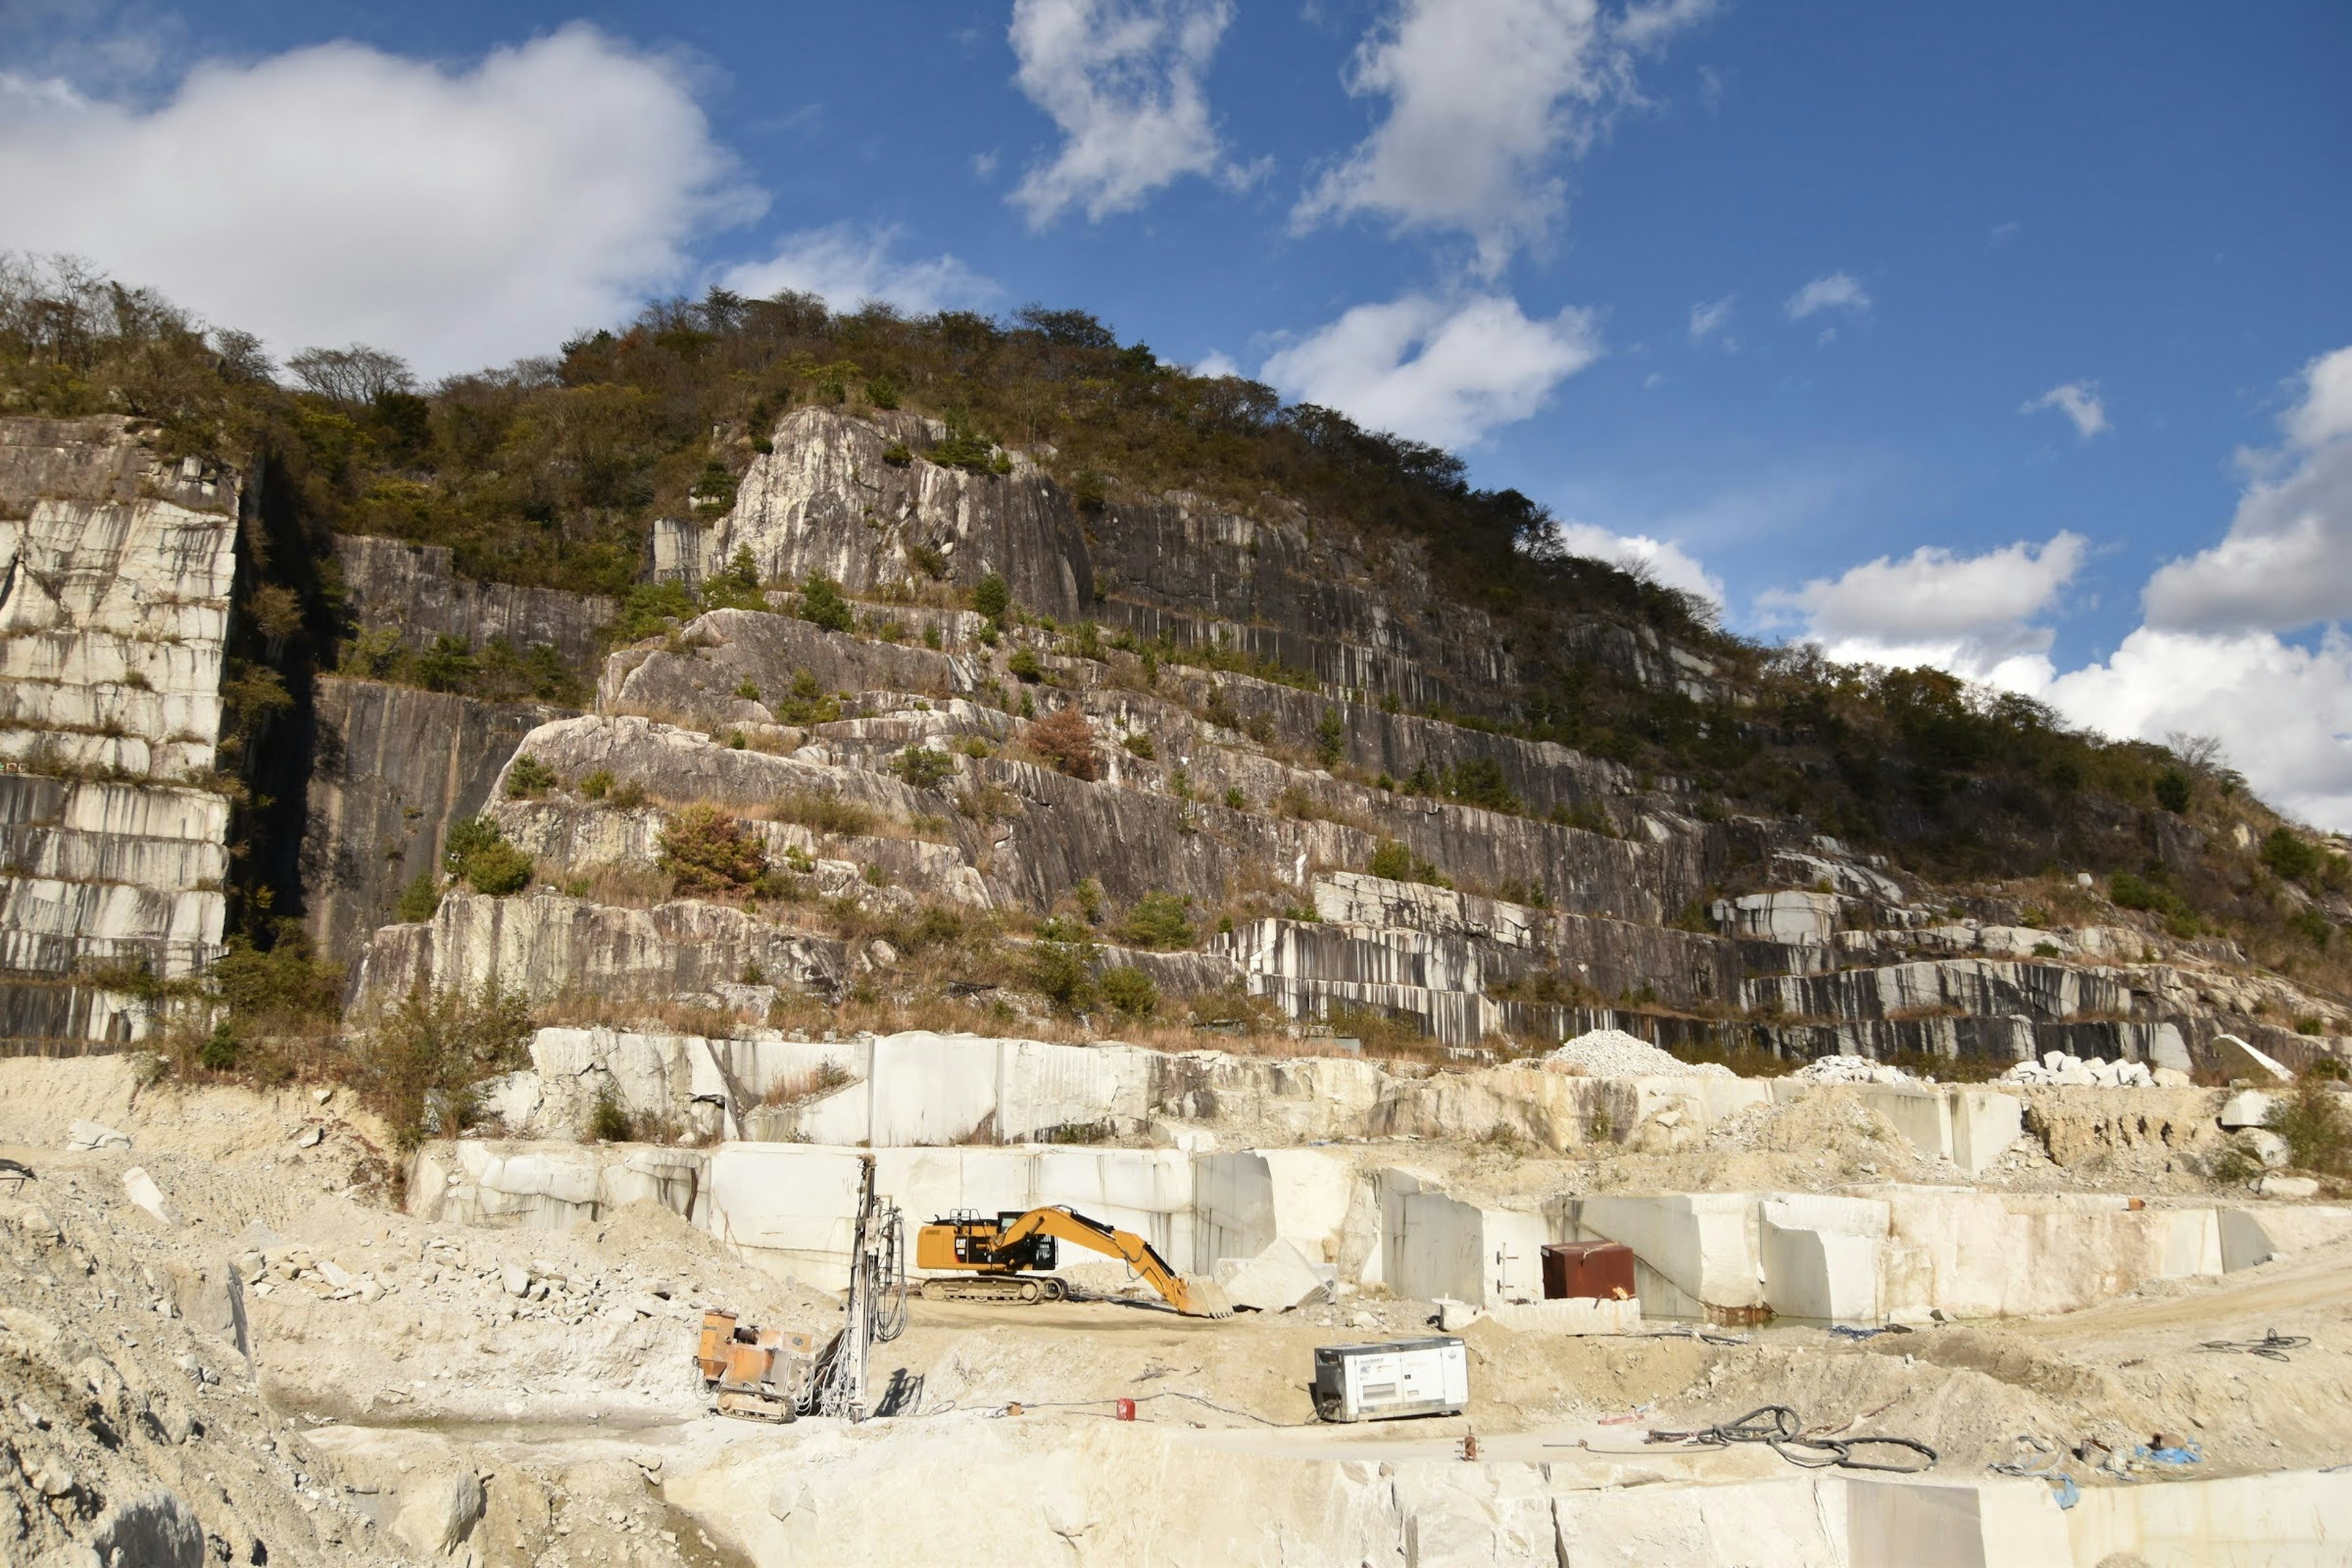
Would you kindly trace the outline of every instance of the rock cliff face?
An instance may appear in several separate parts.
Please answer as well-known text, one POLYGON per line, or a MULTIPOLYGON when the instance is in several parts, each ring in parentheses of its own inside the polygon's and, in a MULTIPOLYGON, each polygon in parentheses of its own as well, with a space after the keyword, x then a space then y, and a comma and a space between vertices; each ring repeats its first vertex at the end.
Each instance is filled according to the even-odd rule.
POLYGON ((892 447, 930 446, 945 429, 907 416, 877 415, 871 423, 810 407, 786 417, 740 483, 733 508, 709 528, 677 523, 657 528, 654 542, 656 574, 696 583, 730 564, 740 550, 750 550, 763 579, 798 583, 814 572, 835 578, 855 595, 936 577, 968 585, 992 571, 1004 576, 1020 603, 1068 620, 1087 614, 1095 595, 1086 552, 1071 504, 1060 489, 1024 458, 1014 456, 1009 476, 976 473, 916 459, 893 463, 892 447))
POLYGON ((50 1051, 142 1039, 156 1023, 142 982, 184 977, 221 952, 229 802, 209 786, 222 721, 222 677, 241 490, 238 477, 193 461, 166 465, 120 419, 0 421, 0 1051, 50 1051))
MULTIPOLYGON (((1672 1046, 1768 1053, 2018 1057, 2048 1050, 2193 1064, 2223 1030, 2291 1054, 2310 1046, 2278 1022, 2332 1011, 2285 979, 2132 915, 2026 927, 1788 822, 1729 815, 1687 783, 1480 727, 1527 672, 1481 612, 1444 600, 1410 542, 1373 545, 1283 510, 1243 519, 1183 495, 1081 511, 1025 457, 996 474, 929 462, 944 430, 910 417, 803 407, 780 422, 721 516, 657 531, 651 572, 695 584, 751 552, 773 608, 715 610, 596 659, 608 602, 459 580, 444 552, 361 539, 335 547, 353 616, 410 642, 548 644, 594 680, 589 713, 322 676, 310 701, 301 913, 324 952, 351 961, 349 1002, 364 1017, 418 985, 496 984, 547 1004, 688 1004, 751 1018, 781 994, 911 995, 907 936, 931 914, 1010 916, 1013 937, 977 969, 925 977, 964 996, 1022 993, 1027 922, 1053 912, 1094 923, 1095 970, 1139 969, 1169 998, 1250 994, 1303 1026, 1361 1031, 1384 1015, 1461 1052, 1615 1026, 1672 1046), (504 900, 456 890, 426 925, 392 923, 401 890, 439 867, 451 822, 479 814, 536 863, 536 889, 504 900), (702 803, 733 815, 769 875, 722 898, 672 897, 663 844, 675 811, 702 803), (863 601, 845 633, 793 618, 789 589, 819 573, 863 601), (1001 626, 947 601, 990 571, 1006 577, 1017 608, 1001 626), (1034 725, 1058 709, 1086 719, 1087 755, 1040 747, 1034 725)), ((160 463, 117 422, 9 422, 0 441, 0 541, 7 553, 0 752, 26 771, 0 776, 5 1027, 18 1049, 138 1037, 152 1026, 121 964, 178 976, 219 952, 229 806, 205 782, 216 739, 239 492, 236 476, 160 463)), ((1593 619, 1559 636, 1633 680, 1707 702, 1741 700, 1717 665, 1646 630, 1593 619)))
POLYGON ((447 635, 478 650, 499 637, 520 651, 539 644, 553 647, 567 665, 585 672, 593 668, 598 652, 598 632, 614 618, 614 605, 607 598, 511 584, 478 583, 457 576, 447 548, 363 536, 342 536, 334 541, 335 558, 352 615, 361 627, 393 629, 411 647, 423 648, 447 635))

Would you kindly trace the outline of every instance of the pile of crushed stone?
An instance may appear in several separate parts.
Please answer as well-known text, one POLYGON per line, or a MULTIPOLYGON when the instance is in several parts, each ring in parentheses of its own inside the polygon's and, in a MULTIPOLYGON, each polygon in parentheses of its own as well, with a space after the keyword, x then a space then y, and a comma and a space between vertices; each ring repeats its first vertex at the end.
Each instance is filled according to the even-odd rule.
POLYGON ((1592 1031, 1564 1043, 1543 1058, 1544 1064, 1557 1070, 1579 1072, 1586 1076, 1614 1079, 1664 1076, 1703 1077, 1732 1077, 1731 1069, 1719 1064, 1690 1064, 1624 1031, 1611 1028, 1592 1031))
POLYGON ((1801 1080, 1835 1083, 1905 1083, 1916 1081, 1910 1074, 1896 1067, 1856 1056, 1834 1055, 1817 1058, 1790 1076, 1801 1080))

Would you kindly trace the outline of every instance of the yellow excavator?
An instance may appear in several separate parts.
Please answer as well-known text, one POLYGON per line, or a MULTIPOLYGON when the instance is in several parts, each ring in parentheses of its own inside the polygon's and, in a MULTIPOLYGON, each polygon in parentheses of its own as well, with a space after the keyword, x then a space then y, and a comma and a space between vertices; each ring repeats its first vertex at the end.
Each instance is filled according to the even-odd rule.
POLYGON ((913 1290, 927 1300, 1045 1301, 1063 1300, 1069 1290, 1066 1282, 1046 1273, 1055 1266, 1057 1239, 1124 1260, 1181 1314, 1205 1318, 1229 1318, 1234 1311, 1221 1287, 1211 1279, 1178 1274, 1145 1239, 1056 1205, 987 1215, 960 1209, 922 1227, 918 1236, 916 1268, 939 1273, 911 1282, 913 1290))

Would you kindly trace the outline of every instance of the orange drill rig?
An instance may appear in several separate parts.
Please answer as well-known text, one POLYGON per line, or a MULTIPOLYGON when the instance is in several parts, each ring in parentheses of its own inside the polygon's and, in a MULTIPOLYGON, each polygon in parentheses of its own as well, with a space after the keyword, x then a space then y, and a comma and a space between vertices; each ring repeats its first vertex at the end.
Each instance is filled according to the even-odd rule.
POLYGON ((1061 1300, 1067 1292, 1066 1282, 1046 1273, 1055 1267, 1059 1240, 1124 1260, 1182 1315, 1213 1318, 1231 1317, 1233 1310, 1221 1287, 1210 1279, 1178 1274, 1144 1238, 1061 1207, 1040 1207, 1023 1212, 1002 1212, 992 1217, 971 1211, 956 1211, 922 1227, 918 1236, 916 1268, 937 1274, 912 1283, 914 1291, 928 1300, 1041 1301, 1061 1300))

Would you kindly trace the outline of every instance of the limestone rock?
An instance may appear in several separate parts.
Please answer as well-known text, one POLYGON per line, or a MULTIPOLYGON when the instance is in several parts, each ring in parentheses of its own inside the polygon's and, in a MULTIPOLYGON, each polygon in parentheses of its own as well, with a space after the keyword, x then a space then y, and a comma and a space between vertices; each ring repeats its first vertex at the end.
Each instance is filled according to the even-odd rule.
POLYGON ((106 1148, 131 1148, 131 1141, 126 1134, 89 1121, 77 1119, 69 1124, 65 1147, 70 1152, 85 1152, 106 1148))
POLYGON ((1249 1260, 1221 1259, 1216 1273, 1217 1282, 1223 1287, 1233 1306, 1262 1311, 1286 1311, 1318 1297, 1328 1284, 1327 1270, 1318 1270, 1291 1240, 1278 1238, 1249 1260))
POLYGON ((2261 1195, 2273 1198, 2296 1200, 2307 1199, 2316 1195, 2319 1184, 2315 1178, 2266 1174, 2255 1183, 2255 1189, 2261 1195))
POLYGON ((2247 1089, 2233 1095, 2224 1102, 2218 1118, 2221 1127, 2231 1131, 2263 1126, 2267 1121, 2275 1102, 2273 1097, 2258 1090, 2247 1089))
POLYGON ((123 1172, 122 1180, 126 1194, 131 1203, 163 1224, 171 1225, 173 1221, 162 1191, 142 1167, 134 1166, 123 1172))
POLYGON ((394 1534, 417 1553, 429 1557, 454 1554, 483 1515, 487 1499, 481 1478, 473 1472, 463 1468, 403 1482, 399 1507, 391 1526, 394 1534))
POLYGON ((2248 1128, 2236 1134, 2238 1143, 2269 1170, 2276 1170, 2285 1165, 2291 1157, 2290 1149, 2285 1140, 2276 1133, 2262 1128, 2248 1128))

